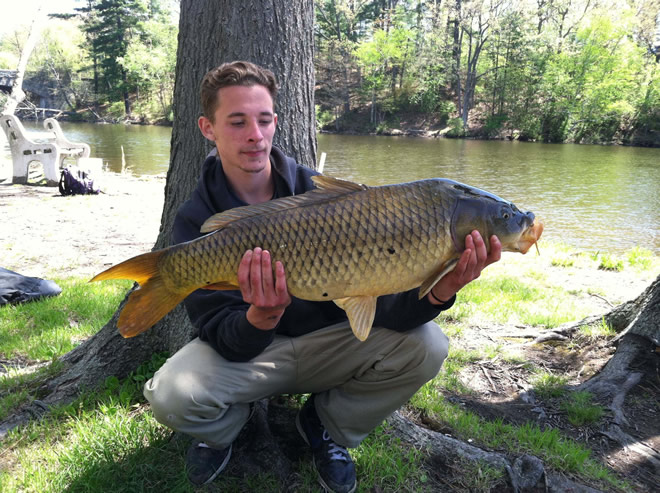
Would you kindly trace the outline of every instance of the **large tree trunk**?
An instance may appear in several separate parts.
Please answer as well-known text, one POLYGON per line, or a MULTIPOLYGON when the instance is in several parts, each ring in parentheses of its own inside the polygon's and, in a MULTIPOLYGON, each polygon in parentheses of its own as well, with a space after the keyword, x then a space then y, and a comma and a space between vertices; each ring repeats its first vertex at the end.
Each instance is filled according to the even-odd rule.
MULTIPOLYGON (((196 123, 201 111, 199 99, 199 86, 205 72, 221 63, 240 59, 251 61, 269 68, 275 73, 281 86, 277 107, 279 119, 275 144, 304 164, 315 166, 315 133, 313 51, 313 4, 311 0, 278 0, 266 3, 255 0, 236 2, 229 0, 182 0, 174 98, 174 122, 171 145, 171 159, 165 187, 165 199, 159 236, 154 249, 169 245, 173 219, 178 208, 188 197, 196 184, 203 160, 212 147, 200 133, 196 123)), ((155 352, 167 351, 173 353, 194 336, 194 331, 181 305, 143 335, 130 339, 122 339, 115 324, 123 303, 112 319, 94 336, 61 358, 66 368, 59 376, 45 383, 39 394, 45 396, 23 414, 14 416, 0 425, 0 436, 17 424, 52 405, 70 400, 83 388, 93 388, 109 376, 124 377, 155 352)))

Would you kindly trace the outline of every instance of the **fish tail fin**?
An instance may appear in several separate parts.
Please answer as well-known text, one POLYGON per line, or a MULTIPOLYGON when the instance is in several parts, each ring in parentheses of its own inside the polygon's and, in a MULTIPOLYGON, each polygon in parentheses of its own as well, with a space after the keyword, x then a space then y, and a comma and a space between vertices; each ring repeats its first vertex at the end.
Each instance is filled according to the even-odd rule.
POLYGON ((173 291, 166 286, 159 270, 159 261, 165 250, 159 250, 134 257, 112 267, 92 278, 89 282, 114 279, 129 279, 137 282, 141 285, 129 295, 128 300, 122 310, 117 325, 122 336, 126 338, 133 337, 143 332, 155 324, 184 299, 193 289, 189 291, 173 291))
POLYGON ((148 280, 136 290, 131 293, 120 315, 117 325, 122 336, 126 338, 133 337, 145 331, 160 320, 186 298, 190 292, 173 292, 166 287, 161 276, 158 274, 148 280))
POLYGON ((136 256, 109 268, 93 277, 89 282, 116 279, 124 279, 133 280, 142 285, 142 284, 159 274, 159 261, 165 250, 158 250, 136 256))

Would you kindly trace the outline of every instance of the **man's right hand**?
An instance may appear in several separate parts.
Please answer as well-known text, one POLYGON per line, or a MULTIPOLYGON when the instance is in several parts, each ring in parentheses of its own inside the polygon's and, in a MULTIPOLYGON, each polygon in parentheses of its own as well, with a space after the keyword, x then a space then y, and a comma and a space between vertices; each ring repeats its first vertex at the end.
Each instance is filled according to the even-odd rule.
POLYGON ((270 253, 258 247, 253 250, 246 251, 239 266, 238 273, 238 282, 244 301, 251 304, 246 314, 248 322, 259 329, 264 330, 271 330, 278 324, 286 308, 291 302, 291 298, 288 292, 284 268, 281 262, 277 261, 275 265, 275 274, 274 278, 270 253))

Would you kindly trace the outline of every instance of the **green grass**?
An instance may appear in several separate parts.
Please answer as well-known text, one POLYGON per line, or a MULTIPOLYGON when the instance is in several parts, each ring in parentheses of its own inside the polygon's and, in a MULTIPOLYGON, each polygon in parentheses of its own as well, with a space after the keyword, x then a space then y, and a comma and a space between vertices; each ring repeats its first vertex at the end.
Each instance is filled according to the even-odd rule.
MULTIPOLYGON (((143 491, 192 492, 196 489, 187 481, 184 462, 186 442, 171 440, 172 432, 155 421, 142 396, 142 385, 164 361, 165 355, 155 355, 152 360, 142 365, 124 381, 109 377, 100 391, 85 394, 69 405, 58 407, 44 419, 12 431, 3 442, 0 465, 0 481, 3 493, 28 491, 43 492, 138 492, 143 491)), ((428 478, 423 467, 424 452, 396 438, 387 425, 381 425, 352 453, 358 470, 359 491, 422 491, 428 478)), ((214 484, 214 491, 281 491, 281 486, 274 474, 245 478, 221 477, 214 484)), ((311 462, 306 460, 296 466, 297 491, 320 491, 311 462)))
POLYGON ((521 324, 545 328, 553 328, 567 322, 585 317, 589 314, 588 309, 575 301, 567 291, 558 287, 538 287, 536 282, 531 282, 502 275, 490 275, 469 284, 461 290, 461 295, 454 306, 449 310, 441 314, 440 320, 464 322, 469 320, 477 323, 481 320, 502 324, 521 324))
POLYGON ((575 426, 582 426, 594 423, 600 420, 603 415, 604 411, 602 406, 593 403, 593 397, 591 393, 583 391, 570 393, 568 399, 561 403, 561 409, 566 412, 569 422, 575 426))
POLYGON ((0 308, 0 357, 11 359, 20 356, 32 361, 47 361, 66 353, 72 349, 87 337, 97 332, 111 317, 127 291, 133 284, 129 281, 116 281, 91 284, 81 279, 55 280, 62 289, 62 293, 57 296, 17 305, 6 305, 0 308))
POLYGON ((619 258, 613 255, 607 254, 600 254, 600 262, 598 268, 602 270, 613 271, 618 272, 624 270, 624 262, 619 258))
POLYGON ((529 422, 519 426, 507 423, 500 419, 490 421, 444 399, 441 393, 442 389, 435 380, 427 384, 411 399, 410 404, 416 408, 422 409, 437 422, 443 429, 448 428, 452 430, 452 435, 463 440, 471 440, 477 445, 514 454, 529 453, 537 456, 553 469, 589 480, 603 482, 616 488, 623 489, 623 484, 607 468, 591 457, 591 452, 589 448, 562 435, 559 430, 552 428, 542 429, 534 423, 529 422))
POLYGON ((626 257, 629 264, 634 268, 641 270, 650 270, 654 263, 654 257, 653 253, 649 250, 641 247, 635 247, 627 252, 626 257))
POLYGON ((562 256, 556 256, 552 258, 551 263, 552 266, 563 267, 570 267, 575 265, 575 259, 565 255, 560 255, 562 256))
POLYGON ((602 318, 599 324, 593 325, 584 325, 580 327, 580 332, 584 335, 591 338, 598 339, 613 337, 617 334, 615 330, 608 324, 606 322, 604 318, 602 318))
POLYGON ((565 392, 565 387, 567 383, 567 379, 565 377, 556 375, 543 371, 538 371, 531 380, 535 393, 542 398, 556 398, 562 396, 565 392))
POLYGON ((376 428, 362 443, 358 448, 351 450, 351 454, 355 461, 358 474, 358 481, 361 486, 360 491, 372 491, 377 488, 382 491, 417 491, 428 479, 422 467, 422 461, 424 454, 419 450, 393 436, 391 430, 388 426, 384 425, 376 428), (368 484, 370 488, 365 488, 368 484))

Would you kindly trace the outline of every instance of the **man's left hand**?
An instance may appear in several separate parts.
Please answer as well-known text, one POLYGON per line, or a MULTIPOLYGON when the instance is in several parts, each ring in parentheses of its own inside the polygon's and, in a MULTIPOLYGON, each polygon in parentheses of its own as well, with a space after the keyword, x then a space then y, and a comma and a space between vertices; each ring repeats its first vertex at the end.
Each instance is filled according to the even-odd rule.
POLYGON ((485 242, 478 231, 474 230, 471 234, 467 235, 465 241, 465 249, 460 258, 455 268, 434 285, 427 297, 431 303, 437 305, 441 303, 438 300, 445 302, 451 298, 461 289, 470 282, 478 278, 485 267, 500 260, 501 256, 501 244, 497 236, 493 235, 490 239, 490 254, 487 250, 485 242))

